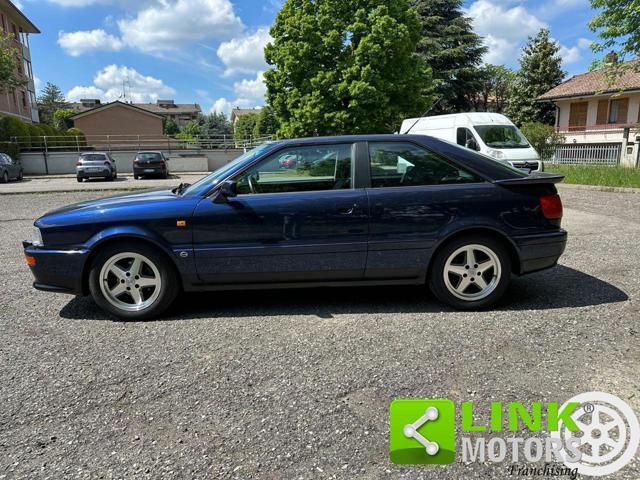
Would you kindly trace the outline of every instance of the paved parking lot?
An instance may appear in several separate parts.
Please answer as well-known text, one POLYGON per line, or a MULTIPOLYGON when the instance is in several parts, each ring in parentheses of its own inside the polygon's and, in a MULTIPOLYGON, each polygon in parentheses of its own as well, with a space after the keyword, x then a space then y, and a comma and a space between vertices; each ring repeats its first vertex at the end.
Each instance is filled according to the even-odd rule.
MULTIPOLYGON (((441 397, 487 405, 491 401, 561 401, 583 391, 602 390, 619 396, 640 412, 640 254, 640 199, 639 195, 562 189, 566 210, 564 224, 571 234, 568 249, 557 269, 514 280, 506 299, 496 310, 479 313, 457 313, 439 305, 420 288, 327 289, 183 295, 162 321, 117 323, 96 308, 91 300, 33 291, 19 241, 29 236, 32 220, 53 207, 97 196, 93 193, 0 196, 0 478, 318 478, 509 478, 505 466, 463 465, 432 467, 399 467, 388 461, 388 407, 391 400, 404 397, 441 397)), ((640 466, 636 460, 614 478, 639 479, 640 466)))
POLYGON ((170 188, 181 183, 193 183, 203 177, 207 173, 172 173, 168 179, 154 178, 142 178, 135 180, 131 174, 119 174, 117 179, 110 181, 99 178, 86 180, 81 183, 77 182, 75 175, 53 176, 38 176, 26 177, 20 182, 13 181, 5 184, 0 184, 0 195, 7 194, 32 193, 68 192, 83 191, 94 191, 96 195, 100 195, 99 191, 123 191, 154 188, 170 188))

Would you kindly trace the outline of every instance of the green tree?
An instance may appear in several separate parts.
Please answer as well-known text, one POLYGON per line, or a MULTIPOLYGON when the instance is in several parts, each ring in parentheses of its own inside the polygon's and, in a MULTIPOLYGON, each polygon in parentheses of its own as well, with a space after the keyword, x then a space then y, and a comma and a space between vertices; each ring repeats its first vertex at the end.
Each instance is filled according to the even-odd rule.
POLYGON ((462 12, 463 0, 409 0, 417 12, 421 22, 421 37, 417 50, 432 69, 434 84, 434 94, 441 99, 429 114, 466 112, 472 108, 472 102, 468 92, 478 91, 480 87, 479 67, 487 50, 483 43, 483 39, 474 32, 471 19, 462 12))
POLYGON ((40 122, 53 126, 54 120, 54 114, 56 110, 64 108, 67 102, 62 92, 59 87, 51 83, 47 82, 47 83, 37 100, 40 118, 40 122))
POLYGON ((4 32, 0 30, 0 91, 5 92, 10 91, 23 86, 27 83, 18 73, 18 69, 21 65, 21 55, 14 43, 15 38, 13 34, 4 32))
POLYGON ((258 117, 253 133, 255 137, 270 135, 274 135, 279 129, 279 124, 274 112, 273 108, 269 106, 264 106, 258 116, 258 117))
POLYGON ((480 87, 478 91, 471 96, 471 100, 476 111, 493 111, 499 113, 503 112, 508 96, 509 88, 515 76, 514 72, 502 65, 499 66, 487 64, 479 69, 478 76, 480 87))
POLYGON ((73 127, 73 120, 70 118, 77 113, 72 109, 62 109, 58 109, 54 112, 53 119, 53 127, 61 131, 65 131, 68 129, 73 127))
MULTIPOLYGON (((636 0, 591 0, 591 7, 599 12, 589 23, 590 29, 598 34, 601 42, 595 42, 592 46, 595 53, 610 51, 616 53, 621 62, 610 62, 617 66, 633 67, 640 72, 640 62, 624 63, 625 59, 630 59, 640 54, 640 3, 636 0)), ((604 62, 596 62, 594 66, 599 66, 604 62)))
POLYGON ((255 128, 258 122, 259 117, 259 113, 248 113, 250 114, 243 115, 239 117, 236 123, 234 136, 236 140, 242 140, 250 138, 253 134, 255 128))
POLYGON ((265 49, 265 59, 273 67, 265 72, 268 104, 272 107, 280 124, 278 135, 284 137, 382 132, 391 132, 397 129, 404 118, 421 114, 432 100, 428 95, 431 87, 430 71, 415 50, 420 37, 420 23, 414 10, 410 9, 407 0, 326 0, 322 1, 286 0, 270 31, 273 41, 265 49))
POLYGON ((538 102, 537 98, 562 82, 566 73, 561 68, 562 59, 559 54, 559 45, 550 39, 548 29, 541 29, 535 37, 530 37, 519 60, 521 67, 511 85, 508 101, 505 111, 508 117, 517 125, 521 125, 526 122, 539 122, 551 125, 555 122, 555 106, 549 102, 538 102))
POLYGON ((200 116, 200 125, 204 135, 211 137, 215 137, 232 134, 233 130, 231 123, 224 113, 218 112, 212 112, 211 114, 200 116))
POLYGON ((169 117, 165 120, 164 127, 164 131, 165 135, 168 135, 172 136, 177 134, 181 132, 177 124, 173 118, 169 117))
POLYGON ((191 138, 201 136, 202 134, 201 127, 197 121, 191 121, 193 122, 189 122, 182 130, 181 133, 191 138))
POLYGON ((522 125, 521 130, 530 143, 536 150, 543 161, 547 161, 551 160, 555 151, 557 146, 563 144, 565 141, 565 137, 557 132, 553 126, 544 124, 537 122, 527 122, 522 125))

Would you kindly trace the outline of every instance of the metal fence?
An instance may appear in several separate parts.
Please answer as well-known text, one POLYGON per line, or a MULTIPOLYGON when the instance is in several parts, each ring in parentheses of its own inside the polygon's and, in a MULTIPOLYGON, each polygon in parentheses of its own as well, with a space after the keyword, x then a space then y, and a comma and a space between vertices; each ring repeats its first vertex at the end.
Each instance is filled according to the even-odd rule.
POLYGON ((620 162, 622 147, 622 143, 610 143, 606 144, 568 144, 558 146, 550 163, 561 164, 580 164, 603 165, 618 165, 620 162))
POLYGON ((202 137, 188 137, 190 138, 168 136, 134 135, 102 135, 66 136, 49 136, 13 137, 12 141, 17 144, 21 152, 42 152, 46 153, 60 151, 120 151, 151 150, 180 151, 187 150, 192 151, 222 149, 249 149, 272 140, 272 136, 258 136, 238 139, 231 135, 225 135, 202 137))

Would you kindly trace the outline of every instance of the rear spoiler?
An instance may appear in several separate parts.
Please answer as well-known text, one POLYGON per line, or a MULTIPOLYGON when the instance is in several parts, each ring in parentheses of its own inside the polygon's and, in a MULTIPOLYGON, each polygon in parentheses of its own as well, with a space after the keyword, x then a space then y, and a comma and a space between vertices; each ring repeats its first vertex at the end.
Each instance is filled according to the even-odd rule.
POLYGON ((525 177, 513 178, 509 179, 495 180, 494 183, 498 185, 511 186, 525 185, 542 184, 556 184, 561 182, 565 179, 564 175, 540 172, 535 172, 525 177))

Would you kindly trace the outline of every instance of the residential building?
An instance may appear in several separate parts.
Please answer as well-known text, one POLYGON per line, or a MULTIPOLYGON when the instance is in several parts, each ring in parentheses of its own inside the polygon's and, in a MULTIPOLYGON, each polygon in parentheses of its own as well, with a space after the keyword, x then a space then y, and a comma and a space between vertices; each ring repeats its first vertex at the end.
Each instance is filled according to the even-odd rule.
POLYGON ((0 116, 13 116, 27 122, 39 122, 35 93, 35 84, 29 45, 29 35, 41 33, 39 29, 26 17, 15 4, 8 0, 0 0, 0 28, 6 32, 12 33, 15 38, 14 45, 19 52, 20 60, 18 67, 18 75, 27 82, 24 87, 15 90, 0 93, 0 116))
POLYGON ((233 126, 235 132, 236 125, 240 117, 251 114, 259 114, 262 110, 262 108, 252 108, 248 109, 236 107, 231 110, 230 120, 233 126))
MULTIPOLYGON (((197 120, 202 111, 200 105, 195 103, 187 104, 179 104, 174 102, 174 100, 159 100, 155 103, 131 103, 133 106, 161 116, 165 118, 172 118, 181 129, 189 123, 197 120)), ((103 105, 99 99, 81 99, 81 101, 76 103, 71 103, 67 106, 79 113, 95 108, 98 106, 103 105)))
POLYGON ((640 154, 640 73, 629 67, 611 84, 603 69, 574 76, 538 98, 541 101, 552 101, 556 106, 556 130, 563 134, 567 145, 574 145, 572 149, 564 148, 568 151, 572 150, 577 153, 589 151, 599 157, 590 162, 607 164, 618 163, 630 166, 638 166, 640 154))
POLYGON ((105 142, 104 136, 148 136, 157 138, 163 136, 163 117, 160 115, 131 104, 116 101, 105 104, 98 103, 92 108, 88 108, 71 117, 74 122, 75 127, 79 128, 86 136, 88 145, 94 145, 105 142))

